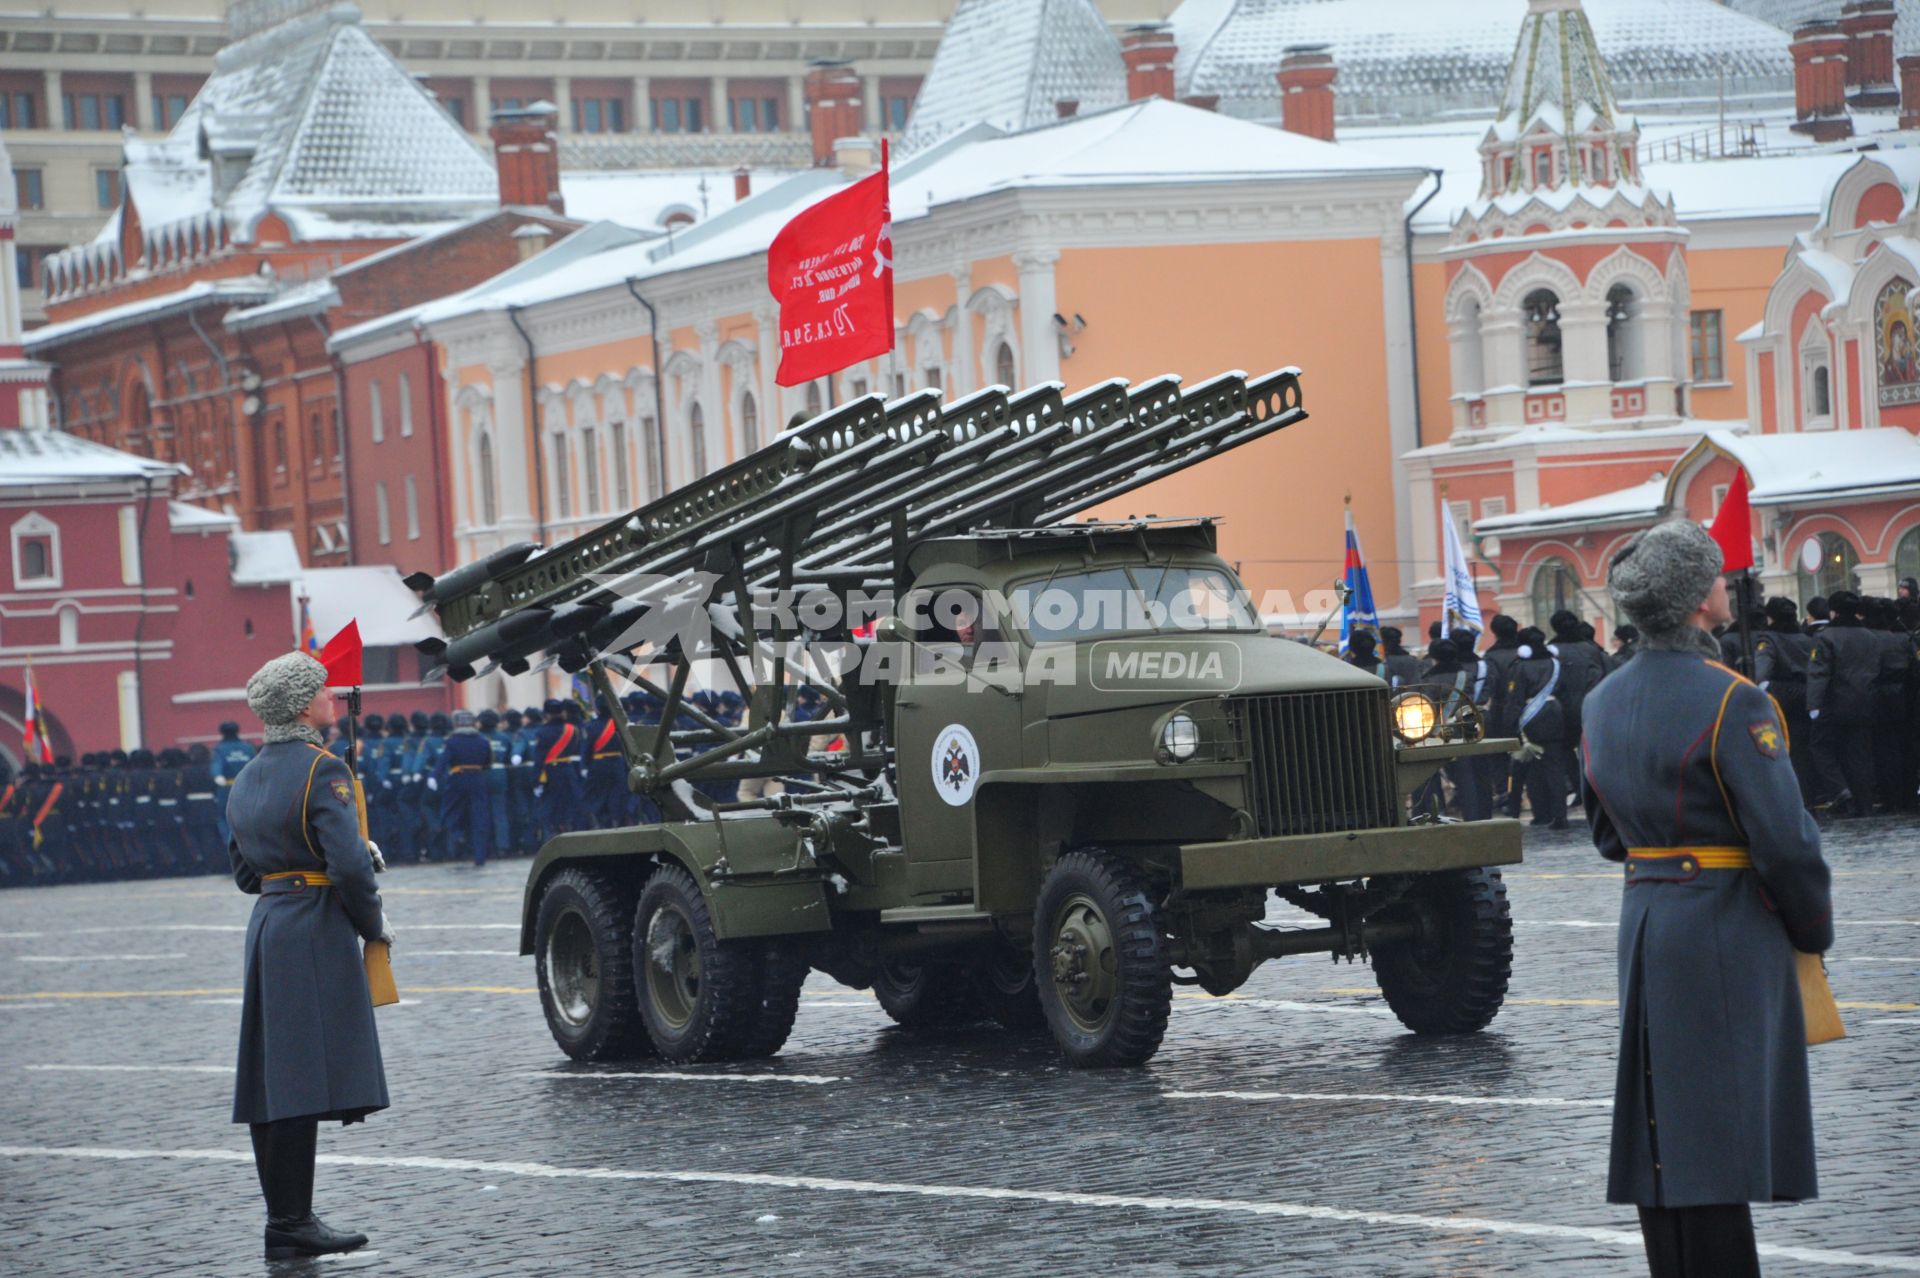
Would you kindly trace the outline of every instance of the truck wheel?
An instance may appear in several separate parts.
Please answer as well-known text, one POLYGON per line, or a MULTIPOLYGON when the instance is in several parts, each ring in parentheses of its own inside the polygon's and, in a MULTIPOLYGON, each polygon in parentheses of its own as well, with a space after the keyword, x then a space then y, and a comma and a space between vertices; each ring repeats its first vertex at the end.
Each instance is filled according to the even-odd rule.
POLYGON ((1030 1032, 1046 1026, 1046 1016, 1041 1006, 1031 957, 1008 946, 997 947, 992 958, 974 969, 972 973, 973 990, 981 1006, 990 1018, 1009 1031, 1030 1032))
POLYGON ((966 969, 947 963, 916 964, 885 957, 878 964, 873 983, 874 992, 883 1009, 901 1027, 913 1030, 935 1029, 973 1022, 982 1015, 966 969))
POLYGON ((1490 1023, 1502 1006, 1511 971, 1513 946, 1510 910, 1504 883, 1498 870, 1475 868, 1419 875, 1409 893, 1386 918, 1405 918, 1410 911, 1420 929, 1414 937, 1377 947, 1372 963, 1385 1000, 1403 1025, 1418 1034, 1460 1034, 1478 1031, 1490 1023))
POLYGON ((543 888, 536 918, 534 951, 540 997, 548 1026, 560 1048, 577 1061, 606 1061, 649 1056, 653 1052, 641 1022, 633 977, 630 928, 631 898, 611 877, 576 868, 560 870, 543 888))
POLYGON ((753 1059, 769 1057, 778 1053, 790 1034, 796 1018, 801 988, 810 970, 808 963, 777 941, 763 943, 758 961, 758 990, 737 1049, 738 1058, 753 1059))
POLYGON ((1041 1005, 1054 1037, 1073 1067, 1110 1067, 1142 1064, 1154 1055, 1162 1040, 1170 1013, 1171 973, 1164 939, 1143 879, 1127 860, 1105 852, 1079 851, 1060 857, 1043 881, 1036 910, 1034 960, 1041 1005))
POLYGON ((680 1063, 735 1059, 752 1038, 761 989, 762 946, 752 941, 722 941, 716 935, 705 900, 691 876, 678 864, 656 868, 642 889, 635 912, 632 951, 641 1020, 656 1050, 667 1060, 680 1063))

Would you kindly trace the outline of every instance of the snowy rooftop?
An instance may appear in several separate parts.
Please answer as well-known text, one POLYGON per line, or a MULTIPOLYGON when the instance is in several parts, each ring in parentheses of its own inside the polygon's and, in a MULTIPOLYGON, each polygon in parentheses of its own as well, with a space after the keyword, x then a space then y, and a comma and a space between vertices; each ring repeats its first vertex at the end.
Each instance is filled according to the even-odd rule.
MULTIPOLYGON (((584 221, 611 221, 639 230, 660 232, 669 218, 679 213, 700 222, 735 206, 733 170, 680 169, 645 171, 563 171, 560 180, 568 217, 584 221)), ((761 169, 749 172, 750 191, 760 192, 793 176, 795 170, 761 169)))
POLYGON ((1556 506, 1548 506, 1532 511, 1484 518, 1474 523, 1474 532, 1484 535, 1506 533, 1542 533, 1573 526, 1592 526, 1647 519, 1657 516, 1663 508, 1666 497, 1667 480, 1665 475, 1651 478, 1639 485, 1556 506))
POLYGON ((29 352, 50 349, 78 335, 96 335, 139 324, 152 322, 165 315, 211 303, 255 303, 275 297, 278 288, 273 282, 253 276, 243 278, 200 281, 174 292, 157 295, 27 331, 23 336, 23 344, 29 352))
POLYGON ((1752 481, 1749 500, 1756 505, 1778 505, 1805 498, 1840 493, 1861 497, 1920 487, 1920 438, 1900 427, 1754 436, 1718 431, 1709 432, 1708 441, 1744 466, 1752 481))
POLYGON ((916 151, 971 124, 985 123, 1006 131, 1019 131, 1057 119, 1057 102, 1073 100, 1081 113, 1103 110, 1127 101, 1127 74, 1117 38, 1091 0, 963 0, 949 20, 932 64, 919 91, 902 143, 903 152, 916 151))
POLYGON ((304 570, 292 534, 287 529, 255 532, 235 531, 230 536, 231 581, 236 585, 275 585, 297 580, 304 570))
MULTIPOLYGON (((1729 8, 1771 23, 1790 33, 1797 26, 1809 20, 1838 18, 1842 6, 1833 0, 1724 0, 1729 8)), ((1898 0, 1894 47, 1897 55, 1920 53, 1920 7, 1909 0, 1898 0)))
POLYGON ((152 479, 167 480, 186 473, 185 468, 120 451, 60 430, 0 428, 0 487, 32 487, 46 485, 152 479))
MULTIPOLYGON (((1467 114, 1484 124, 1495 116, 1528 0, 1186 0, 1171 18, 1178 46, 1175 81, 1180 95, 1218 95, 1222 111, 1262 119, 1280 114, 1276 72, 1286 46, 1327 43, 1337 66, 1336 111, 1343 117, 1392 121, 1467 114)), ((1725 70, 1725 92, 1743 113, 1757 101, 1790 100, 1794 88, 1788 36, 1778 28, 1706 0, 1593 0, 1586 9, 1618 97, 1625 105, 1682 104, 1711 111, 1725 70)))
POLYGON ((232 515, 208 510, 203 507, 183 502, 175 501, 169 503, 169 529, 174 532, 207 532, 238 529, 239 519, 232 515))
MULTIPOLYGON (((1416 166, 1385 160, 1360 149, 1327 143, 1157 98, 1007 136, 983 124, 948 138, 892 168, 892 210, 896 225, 927 216, 933 210, 1015 189, 1113 187, 1284 181, 1338 176, 1394 182, 1411 191, 1420 176, 1416 166)), ((835 168, 808 171, 680 234, 672 246, 658 241, 620 248, 516 285, 493 287, 433 306, 431 319, 478 310, 533 304, 617 285, 625 277, 657 276, 764 252, 779 229, 797 212, 845 187, 847 180, 835 168)))
POLYGON ((418 596, 403 584, 399 571, 389 565, 307 569, 299 573, 301 590, 307 597, 315 633, 323 640, 357 619, 362 642, 369 647, 397 647, 440 633, 432 616, 412 617, 421 604, 418 596))

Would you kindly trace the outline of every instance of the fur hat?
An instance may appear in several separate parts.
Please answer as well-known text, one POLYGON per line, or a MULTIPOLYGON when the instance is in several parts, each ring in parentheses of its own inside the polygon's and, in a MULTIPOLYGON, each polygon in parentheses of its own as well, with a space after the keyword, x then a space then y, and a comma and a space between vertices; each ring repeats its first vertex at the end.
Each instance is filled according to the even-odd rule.
POLYGON ((289 725, 326 685, 327 670, 318 660, 303 652, 291 652, 270 660, 251 677, 246 686, 246 697, 249 708, 268 727, 289 725))
POLYGON ((1688 519, 1663 522, 1635 536, 1611 561, 1607 582, 1615 601, 1647 636, 1676 632, 1705 600, 1723 566, 1722 550, 1705 529, 1688 519))

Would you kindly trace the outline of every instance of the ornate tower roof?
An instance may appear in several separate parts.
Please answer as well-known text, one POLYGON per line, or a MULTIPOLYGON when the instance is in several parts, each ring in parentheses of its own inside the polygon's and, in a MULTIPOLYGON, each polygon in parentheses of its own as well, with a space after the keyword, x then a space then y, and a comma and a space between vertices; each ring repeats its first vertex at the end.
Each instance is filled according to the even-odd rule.
POLYGON ((1502 96, 1499 115, 1482 143, 1483 171, 1480 195, 1483 201, 1517 193, 1530 193, 1585 186, 1606 187, 1637 181, 1634 156, 1638 127, 1622 125, 1606 65, 1580 0, 1529 0, 1502 96))

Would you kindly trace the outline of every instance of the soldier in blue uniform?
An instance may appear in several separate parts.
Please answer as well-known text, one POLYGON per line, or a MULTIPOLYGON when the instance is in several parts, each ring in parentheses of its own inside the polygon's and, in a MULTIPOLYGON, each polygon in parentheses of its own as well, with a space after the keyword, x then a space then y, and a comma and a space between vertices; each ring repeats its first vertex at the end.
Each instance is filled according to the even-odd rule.
POLYGON ((229 802, 232 870, 241 891, 258 895, 248 927, 241 1030, 232 1121, 249 1124, 260 1183, 266 1203, 265 1255, 269 1260, 350 1251, 366 1244, 366 1235, 329 1229, 311 1210, 317 1131, 320 1121, 358 1122, 389 1103, 359 941, 392 938, 375 884, 373 859, 359 831, 350 770, 321 744, 336 711, 323 666, 305 653, 289 653, 265 664, 247 683, 248 704, 266 726, 265 746, 234 782, 229 802))
POLYGON ((543 839, 540 833, 535 801, 532 793, 535 782, 534 738, 542 717, 539 707, 529 707, 524 713, 510 709, 503 720, 510 737, 508 785, 508 803, 512 845, 518 851, 528 853, 536 852, 543 839))
POLYGON ((445 859, 455 854, 449 850, 443 837, 441 814, 442 806, 435 792, 447 735, 452 731, 452 723, 445 713, 436 712, 429 717, 428 731, 422 742, 417 762, 418 771, 426 784, 426 794, 421 804, 423 857, 435 860, 445 859))
POLYGON ((1806 1042, 1794 951, 1823 953, 1834 940, 1829 881, 1816 827, 1803 806, 1778 708, 1765 692, 1721 663, 1710 629, 1731 617, 1719 548, 1698 525, 1683 519, 1654 526, 1631 541, 1612 561, 1608 580, 1613 597, 1643 634, 1635 660, 1592 690, 1584 705, 1585 810, 1600 854, 1626 865, 1618 948, 1620 1031, 1608 1200, 1638 1207, 1653 1275, 1757 1276, 1759 1270, 1748 1203, 1809 1200, 1817 1190, 1806 1042))
POLYGON ((618 730, 610 708, 603 699, 596 699, 596 714, 585 726, 581 744, 580 760, 585 774, 583 801, 583 823, 588 828, 613 828, 624 823, 627 809, 626 765, 618 736, 618 730))
POLYGON ((580 780, 578 759, 581 735, 579 726, 569 720, 565 703, 556 698, 545 703, 542 722, 534 737, 535 782, 532 793, 538 805, 542 842, 556 834, 579 828, 580 780))
POLYGON ((447 858, 470 852, 476 869, 484 866, 493 841, 491 798, 486 775, 493 769, 492 746, 477 728, 474 714, 464 709, 454 712, 450 730, 437 754, 433 782, 439 797, 439 830, 447 858))
POLYGON ((485 709, 476 716, 479 733, 488 741, 492 765, 486 773, 490 819, 492 827, 494 852, 504 855, 511 849, 510 826, 507 807, 508 766, 511 755, 511 741, 508 734, 501 729, 501 717, 495 710, 485 709))
POLYGON ((210 774, 214 784, 215 801, 220 839, 224 847, 230 836, 226 813, 230 787, 246 764, 255 754, 254 746, 241 739, 238 724, 227 720, 219 725, 220 740, 211 748, 210 774))
POLYGON ((429 722, 425 712, 415 711, 405 719, 407 732, 400 746, 400 778, 397 789, 400 824, 406 835, 414 861, 427 859, 428 850, 424 808, 430 796, 420 764, 425 744, 429 722))
POLYGON ((360 776, 365 796, 369 837, 382 848, 395 847, 391 835, 389 809, 381 783, 388 743, 384 735, 384 720, 379 714, 367 714, 362 723, 354 762, 360 776))

